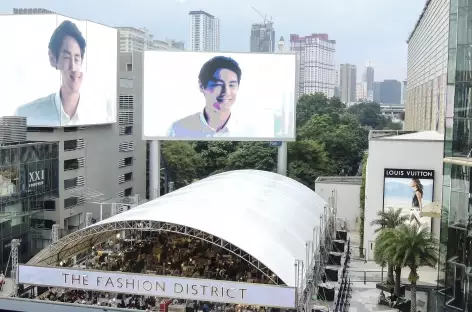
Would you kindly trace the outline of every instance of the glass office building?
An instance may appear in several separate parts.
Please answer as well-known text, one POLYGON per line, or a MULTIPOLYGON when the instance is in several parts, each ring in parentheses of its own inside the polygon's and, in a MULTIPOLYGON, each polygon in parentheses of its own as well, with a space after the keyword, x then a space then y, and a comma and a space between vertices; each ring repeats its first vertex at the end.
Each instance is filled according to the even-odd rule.
POLYGON ((50 243, 52 223, 43 217, 46 212, 55 210, 55 200, 58 196, 58 164, 58 142, 25 142, 18 144, 3 144, 0 148, 0 238, 1 242, 0 255, 0 269, 9 275, 11 268, 11 240, 15 238, 21 240, 19 251, 19 263, 26 263, 33 255, 50 243))
POLYGON ((448 51, 447 100, 445 115, 445 146, 443 200, 441 219, 440 252, 440 260, 438 274, 438 308, 442 311, 472 311, 472 166, 472 21, 472 0, 450 0, 449 34, 448 51))

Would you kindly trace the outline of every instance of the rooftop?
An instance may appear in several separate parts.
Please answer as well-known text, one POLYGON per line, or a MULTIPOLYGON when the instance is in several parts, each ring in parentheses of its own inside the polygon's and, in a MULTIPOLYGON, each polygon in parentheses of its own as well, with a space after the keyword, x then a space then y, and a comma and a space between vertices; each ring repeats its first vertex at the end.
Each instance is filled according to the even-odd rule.
POLYGON ((444 141, 444 135, 436 131, 396 131, 386 130, 388 131, 380 130, 372 130, 369 134, 369 140, 393 140, 410 141, 414 140, 419 141, 444 141))
POLYGON ((315 183, 337 184, 349 184, 360 185, 362 180, 362 176, 321 176, 316 179, 315 183))

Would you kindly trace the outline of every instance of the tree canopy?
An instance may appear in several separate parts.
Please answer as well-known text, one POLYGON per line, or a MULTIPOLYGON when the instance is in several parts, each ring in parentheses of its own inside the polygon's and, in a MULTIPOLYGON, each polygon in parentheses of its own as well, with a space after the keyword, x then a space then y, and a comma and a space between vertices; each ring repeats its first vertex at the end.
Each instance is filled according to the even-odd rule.
MULTIPOLYGON (((296 142, 288 142, 288 176, 314 189, 314 180, 321 175, 357 175, 364 153, 368 146, 368 133, 370 129, 391 129, 399 126, 387 117, 381 114, 380 107, 378 103, 360 103, 347 108, 338 98, 334 97, 330 99, 321 93, 304 95, 299 98, 296 109, 296 125, 297 137, 296 142)), ((162 143, 162 153, 170 170, 172 179, 176 188, 190 184, 197 179, 201 179, 214 174, 230 170, 245 169, 255 169, 275 172, 277 168, 277 148, 270 146, 268 142, 253 142, 201 141, 193 142, 174 141, 162 143)))

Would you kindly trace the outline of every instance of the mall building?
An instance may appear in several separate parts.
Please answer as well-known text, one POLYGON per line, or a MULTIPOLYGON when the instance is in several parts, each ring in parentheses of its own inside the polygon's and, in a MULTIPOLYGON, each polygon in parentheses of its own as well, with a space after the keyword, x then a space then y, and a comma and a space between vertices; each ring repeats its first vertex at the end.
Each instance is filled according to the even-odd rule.
POLYGON ((406 129, 429 130, 435 122, 432 118, 439 103, 439 130, 445 132, 444 149, 443 185, 440 242, 440 260, 438 274, 438 309, 442 311, 468 311, 472 310, 472 226, 472 185, 472 162, 470 158, 472 151, 472 83, 472 60, 470 56, 472 52, 472 20, 469 13, 472 9, 472 0, 431 0, 426 3, 425 8, 409 40, 408 71, 408 84, 406 108, 406 129), (435 88, 439 76, 442 86, 439 92, 435 88), (422 87, 416 82, 419 78, 426 85, 422 87), (434 96, 446 92, 447 101, 441 96, 434 96), (447 80, 438 72, 447 73, 447 80), (447 64, 444 58, 447 50, 447 64), (428 63, 433 67, 425 67, 428 63))

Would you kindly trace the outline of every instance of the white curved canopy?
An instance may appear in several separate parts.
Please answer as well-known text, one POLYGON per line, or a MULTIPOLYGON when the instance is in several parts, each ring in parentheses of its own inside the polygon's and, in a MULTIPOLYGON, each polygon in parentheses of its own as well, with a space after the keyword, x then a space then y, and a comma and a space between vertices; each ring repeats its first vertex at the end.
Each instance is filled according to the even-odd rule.
MULTIPOLYGON (((319 224, 326 202, 312 190, 292 179, 274 173, 255 170, 240 170, 220 174, 209 177, 132 209, 99 222, 78 232, 90 230, 101 225, 126 221, 155 221, 173 223, 203 231, 220 238, 238 247, 265 265, 289 286, 295 286, 295 275, 294 266, 295 260, 305 260, 306 254, 305 242, 313 240, 313 228, 319 224)), ((47 248, 29 262, 39 263, 43 257, 51 253, 47 248)), ((94 239, 88 238, 92 244, 94 239)))

